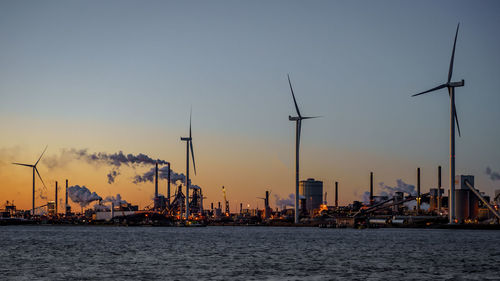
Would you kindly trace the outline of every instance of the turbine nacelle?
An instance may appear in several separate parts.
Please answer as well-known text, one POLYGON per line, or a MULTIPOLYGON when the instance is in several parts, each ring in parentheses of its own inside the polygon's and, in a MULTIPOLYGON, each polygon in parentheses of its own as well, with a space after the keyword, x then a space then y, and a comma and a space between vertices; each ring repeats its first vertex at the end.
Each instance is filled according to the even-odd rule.
POLYGON ((289 116, 289 120, 292 121, 297 121, 302 119, 299 117, 297 117, 293 116, 295 117, 289 116))
POLYGON ((451 87, 463 87, 464 85, 464 80, 462 79, 461 81, 457 82, 452 82, 448 83, 448 86, 451 87))

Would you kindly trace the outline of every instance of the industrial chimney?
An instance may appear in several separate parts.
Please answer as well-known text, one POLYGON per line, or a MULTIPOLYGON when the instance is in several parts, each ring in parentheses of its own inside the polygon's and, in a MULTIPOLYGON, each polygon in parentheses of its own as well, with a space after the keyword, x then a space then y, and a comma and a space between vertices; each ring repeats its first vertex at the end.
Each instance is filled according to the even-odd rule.
POLYGON ((441 210, 442 194, 441 189, 442 185, 441 180, 441 166, 438 166, 438 193, 437 204, 438 214, 439 214, 441 210))
POLYGON ((158 196, 158 164, 156 161, 155 168, 155 200, 158 196))
POLYGON ((335 207, 338 208, 338 183, 336 180, 335 185, 335 207))
POLYGON ((420 185, 421 185, 420 178, 420 168, 417 168, 417 213, 420 213, 420 205, 421 201, 420 194, 421 196, 420 185))
POLYGON ((167 179, 167 202, 168 202, 167 206, 170 206, 170 189, 171 171, 170 162, 166 163, 168 164, 167 179))
POLYGON ((373 197, 373 172, 370 172, 370 205, 373 205, 374 202, 373 197))
POLYGON ((55 185, 55 211, 54 215, 57 216, 58 210, 58 183, 56 180, 55 185))
POLYGON ((65 198, 65 214, 67 217, 68 213, 68 179, 66 179, 66 183, 65 198))

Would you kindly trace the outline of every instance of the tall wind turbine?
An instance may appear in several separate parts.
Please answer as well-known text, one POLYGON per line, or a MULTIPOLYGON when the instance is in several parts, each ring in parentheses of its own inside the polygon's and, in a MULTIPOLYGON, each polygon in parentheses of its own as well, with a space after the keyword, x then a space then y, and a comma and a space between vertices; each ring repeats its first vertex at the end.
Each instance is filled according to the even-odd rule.
POLYGON ((190 186, 189 171, 189 158, 190 152, 191 150, 191 154, 193 163, 193 167, 195 175, 196 175, 196 171, 194 153, 192 140, 191 121, 191 117, 192 113, 190 112, 189 134, 189 137, 181 137, 181 141, 186 141, 186 175, 185 179, 186 193, 186 202, 185 207, 186 205, 185 215, 186 221, 189 217, 189 190, 190 186))
POLYGON ((39 158, 34 165, 18 163, 13 163, 11 164, 17 165, 24 166, 32 168, 33 175, 32 188, 32 215, 36 214, 35 213, 35 171, 36 173, 40 179, 44 187, 45 187, 45 185, 41 176, 37 168, 37 165, 41 159, 47 148, 47 145, 46 147, 42 153, 39 158))
POLYGON ((290 79, 289 75, 287 75, 290 88, 295 107, 298 116, 293 117, 289 115, 289 121, 296 121, 296 178, 295 201, 295 218, 294 220, 296 224, 299 223, 299 166, 299 150, 300 146, 301 124, 302 120, 309 119, 317 118, 320 116, 310 117, 306 117, 301 115, 299 108, 297 104, 292 85, 290 79))
POLYGON ((453 70, 455 50, 456 46, 457 37, 459 29, 459 25, 458 23, 456 31, 453 47, 450 63, 448 77, 447 82, 431 89, 411 96, 416 96, 424 94, 438 90, 443 88, 447 88, 449 93, 450 101, 450 171, 449 175, 450 175, 449 181, 450 185, 450 201, 449 222, 454 224, 455 218, 455 121, 458 129, 459 136, 461 135, 460 130, 456 109, 455 102, 455 88, 464 86, 464 80, 457 82, 451 82, 453 70))

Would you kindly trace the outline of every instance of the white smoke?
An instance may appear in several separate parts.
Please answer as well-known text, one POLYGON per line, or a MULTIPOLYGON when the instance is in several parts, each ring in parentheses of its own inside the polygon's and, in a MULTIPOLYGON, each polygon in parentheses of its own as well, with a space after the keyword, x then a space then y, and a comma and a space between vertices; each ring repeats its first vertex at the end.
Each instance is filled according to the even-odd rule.
POLYGON ((103 200, 102 201, 103 203, 107 202, 111 202, 116 206, 117 206, 124 204, 128 204, 128 202, 127 201, 122 199, 120 194, 117 194, 115 198, 115 196, 108 196, 103 200))
POLYGON ((280 196, 276 194, 274 194, 276 207, 277 206, 281 207, 286 206, 295 206, 295 194, 291 193, 292 194, 289 194, 288 198, 280 198, 280 196))
POLYGON ((85 207, 86 206, 93 201, 100 200, 102 200, 102 198, 94 192, 92 192, 87 188, 84 186, 74 185, 76 186, 72 186, 68 187, 68 195, 73 202, 78 203, 81 207, 85 207))
MULTIPOLYGON (((415 187, 416 186, 405 183, 402 179, 397 179, 396 184, 396 186, 390 186, 386 185, 382 182, 379 183, 379 187, 381 191, 380 190, 379 196, 385 196, 390 198, 393 197, 396 192, 403 192, 407 194, 415 196, 416 194, 415 187)), ((366 204, 370 203, 370 192, 367 191, 363 193, 362 198, 362 202, 366 204)), ((375 195, 375 190, 374 192, 374 197, 375 195)))
POLYGON ((402 179, 398 179, 396 182, 396 186, 392 187, 384 184, 383 182, 379 183, 379 186, 382 191, 380 193, 381 196, 387 196, 392 197, 395 193, 396 192, 404 192, 405 194, 416 195, 415 187, 416 186, 405 183, 402 179))

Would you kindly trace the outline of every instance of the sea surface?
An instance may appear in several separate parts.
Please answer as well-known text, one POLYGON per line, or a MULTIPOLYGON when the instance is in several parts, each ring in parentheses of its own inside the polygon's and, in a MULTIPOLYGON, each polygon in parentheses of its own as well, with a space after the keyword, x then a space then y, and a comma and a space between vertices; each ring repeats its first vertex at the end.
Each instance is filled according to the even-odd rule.
POLYGON ((0 280, 228 280, 454 280, 500 280, 500 231, 408 229, 327 229, 300 227, 209 227, 201 228, 155 227, 67 226, 2 226, 0 230, 0 280))

